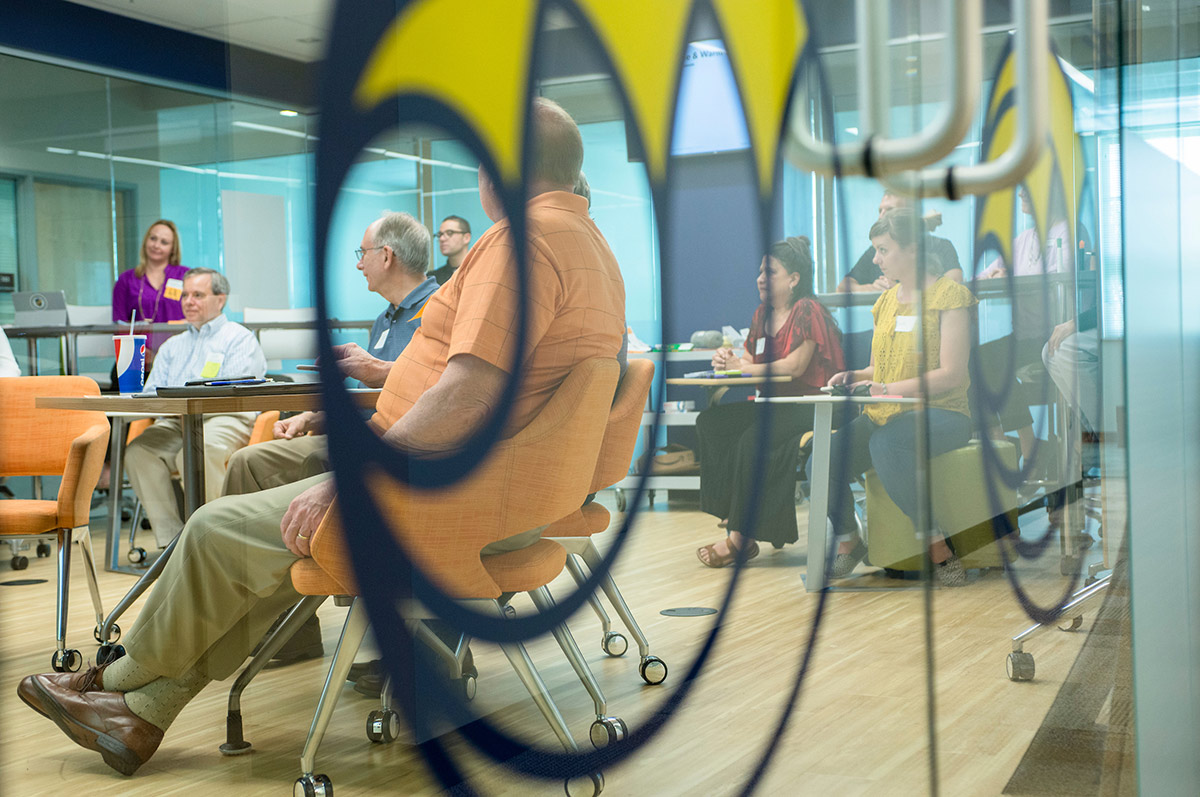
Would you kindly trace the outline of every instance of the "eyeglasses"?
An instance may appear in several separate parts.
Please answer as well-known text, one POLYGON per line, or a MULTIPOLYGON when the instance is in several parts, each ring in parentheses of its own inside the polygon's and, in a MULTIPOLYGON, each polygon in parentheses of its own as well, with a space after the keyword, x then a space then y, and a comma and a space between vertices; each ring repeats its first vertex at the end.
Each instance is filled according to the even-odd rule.
POLYGON ((363 248, 358 248, 354 250, 355 255, 357 260, 362 260, 366 252, 373 251, 379 249, 385 248, 387 245, 378 246, 365 249, 363 248))
POLYGON ((435 237, 439 239, 445 238, 457 234, 468 234, 467 231, 461 230, 449 230, 445 231, 440 231, 435 234, 435 237))

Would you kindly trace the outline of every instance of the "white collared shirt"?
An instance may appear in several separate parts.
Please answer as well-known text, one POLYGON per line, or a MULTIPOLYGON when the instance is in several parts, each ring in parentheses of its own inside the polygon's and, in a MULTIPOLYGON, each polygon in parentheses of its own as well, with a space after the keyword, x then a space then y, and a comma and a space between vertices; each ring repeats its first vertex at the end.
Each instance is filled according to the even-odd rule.
POLYGON ((184 332, 173 336, 163 343, 157 354, 152 370, 145 384, 146 391, 163 386, 180 386, 193 379, 246 376, 264 377, 267 366, 265 356, 255 335, 245 327, 228 320, 222 313, 198 329, 189 324, 184 332), (217 365, 214 373, 205 373, 206 364, 211 372, 213 363, 217 365))

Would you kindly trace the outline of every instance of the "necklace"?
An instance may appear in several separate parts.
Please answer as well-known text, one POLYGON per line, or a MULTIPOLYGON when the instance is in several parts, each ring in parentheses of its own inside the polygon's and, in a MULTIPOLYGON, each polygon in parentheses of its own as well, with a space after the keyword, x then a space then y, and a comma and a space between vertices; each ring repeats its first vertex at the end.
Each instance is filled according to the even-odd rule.
MULTIPOLYGON (((143 298, 144 292, 139 285, 138 294, 138 307, 144 321, 153 321, 157 320, 157 313, 168 279, 166 270, 164 267, 162 283, 156 291, 152 314, 147 314, 143 305, 143 298)), ((149 276, 143 275, 142 280, 150 287, 149 276)))

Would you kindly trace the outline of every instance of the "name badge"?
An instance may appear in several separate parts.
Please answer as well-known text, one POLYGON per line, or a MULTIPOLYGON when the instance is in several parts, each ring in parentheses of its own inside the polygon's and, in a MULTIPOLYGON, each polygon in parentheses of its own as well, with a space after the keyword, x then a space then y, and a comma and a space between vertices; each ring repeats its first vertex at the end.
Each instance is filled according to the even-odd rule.
POLYGON ((390 327, 384 329, 382 334, 372 348, 377 350, 383 347, 388 337, 390 331, 390 327))
POLYGON ((765 349, 765 338, 759 338, 755 343, 754 351, 755 355, 762 355, 765 349))
POLYGON ((206 360, 201 373, 200 378, 205 379, 213 379, 218 376, 225 356, 223 352, 209 352, 206 356, 206 360))
POLYGON ((180 300, 182 293, 183 283, 182 279, 172 278, 166 281, 164 293, 165 298, 172 300, 180 300))
POLYGON ((916 326, 916 316, 909 315, 905 316, 897 316, 895 320, 895 332, 912 332, 916 326))

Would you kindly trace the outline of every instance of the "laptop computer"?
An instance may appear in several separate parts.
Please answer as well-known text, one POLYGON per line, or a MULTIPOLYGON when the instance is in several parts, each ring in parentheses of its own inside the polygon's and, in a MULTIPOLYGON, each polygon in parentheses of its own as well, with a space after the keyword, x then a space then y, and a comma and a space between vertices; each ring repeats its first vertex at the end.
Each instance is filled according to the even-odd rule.
POLYGON ((55 326, 65 326, 67 322, 67 312, 64 291, 30 291, 28 292, 16 292, 11 295, 15 312, 14 325, 24 327, 55 326))

